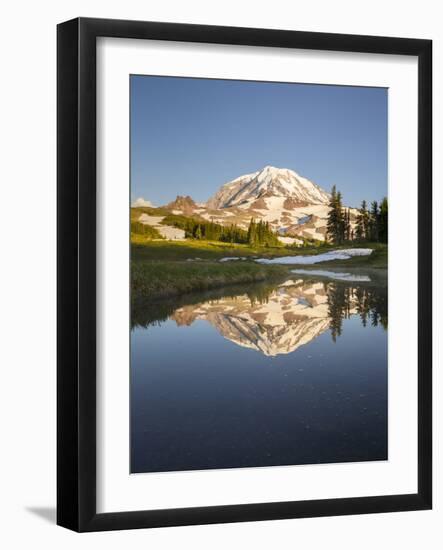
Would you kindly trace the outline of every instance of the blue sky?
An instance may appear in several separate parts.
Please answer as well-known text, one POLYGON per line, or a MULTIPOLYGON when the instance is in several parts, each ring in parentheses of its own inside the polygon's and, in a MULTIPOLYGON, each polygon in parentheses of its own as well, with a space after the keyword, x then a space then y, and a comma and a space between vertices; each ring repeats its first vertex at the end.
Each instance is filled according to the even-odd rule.
POLYGON ((198 79, 132 75, 131 81, 131 199, 143 197, 157 205, 165 204, 179 195, 190 195, 197 201, 205 201, 225 182, 268 165, 292 169, 329 191, 334 184, 342 191, 345 205, 356 206, 363 200, 378 200, 387 194, 387 89, 374 88, 198 79))

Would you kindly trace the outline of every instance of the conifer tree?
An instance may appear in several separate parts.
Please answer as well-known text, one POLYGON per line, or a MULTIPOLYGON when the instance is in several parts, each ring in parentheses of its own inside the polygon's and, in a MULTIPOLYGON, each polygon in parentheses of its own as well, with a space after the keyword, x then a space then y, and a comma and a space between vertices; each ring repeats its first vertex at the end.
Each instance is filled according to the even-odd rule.
POLYGON ((347 242, 351 241, 351 227, 350 214, 350 210, 351 209, 347 208, 344 213, 344 240, 347 242))
POLYGON ((345 224, 344 211, 342 201, 342 196, 341 192, 338 192, 337 197, 337 213, 338 225, 338 244, 342 244, 345 239, 345 234, 346 228, 345 224))
POLYGON ((380 205, 379 214, 379 241, 383 243, 388 243, 388 201, 386 197, 384 197, 380 205))
POLYGON ((379 238, 378 233, 379 235, 379 214, 378 205, 377 201, 373 201, 371 204, 370 220, 369 223, 370 228, 369 233, 369 237, 372 242, 377 242, 379 238))
POLYGON ((336 224, 336 217, 335 219, 336 211, 336 186, 334 185, 331 190, 331 194, 328 206, 329 206, 329 211, 327 221, 326 235, 328 242, 334 242, 335 238, 336 224))
POLYGON ((248 243, 250 246, 254 246, 256 243, 256 226, 255 222, 253 218, 251 218, 250 224, 249 224, 247 237, 248 243))
POLYGON ((327 222, 327 239, 330 243, 339 244, 343 243, 345 239, 346 226, 342 202, 342 197, 341 192, 337 191, 335 184, 331 191, 331 197, 329 203, 329 210, 327 222))
POLYGON ((367 209, 367 204, 364 199, 361 204, 361 208, 359 209, 359 213, 357 217, 356 236, 357 240, 362 241, 368 239, 369 229, 369 215, 367 209))

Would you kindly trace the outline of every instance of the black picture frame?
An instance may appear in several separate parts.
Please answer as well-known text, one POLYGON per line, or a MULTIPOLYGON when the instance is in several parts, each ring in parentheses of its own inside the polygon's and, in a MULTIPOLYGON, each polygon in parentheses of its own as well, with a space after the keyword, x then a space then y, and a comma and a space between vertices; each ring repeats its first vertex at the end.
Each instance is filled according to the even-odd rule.
POLYGON ((432 503, 432 209, 432 44, 430 40, 334 34, 151 22, 79 18, 58 24, 57 35, 58 60, 57 65, 57 137, 58 225, 57 266, 58 271, 57 384, 57 524, 78 532, 247 521, 431 509, 432 503), (416 494, 234 505, 107 513, 96 513, 96 179, 96 41, 98 37, 126 38, 351 52, 408 55, 418 57, 418 399, 418 490, 416 494))

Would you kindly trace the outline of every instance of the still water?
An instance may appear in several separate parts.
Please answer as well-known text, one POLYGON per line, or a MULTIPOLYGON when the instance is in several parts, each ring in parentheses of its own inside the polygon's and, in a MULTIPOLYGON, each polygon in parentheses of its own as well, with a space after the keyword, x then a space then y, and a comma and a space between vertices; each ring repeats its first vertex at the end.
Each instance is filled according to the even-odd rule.
POLYGON ((293 274, 293 278, 278 285, 250 285, 183 297, 178 299, 133 307, 133 325, 131 333, 131 473, 362 461, 387 459, 387 290, 385 273, 354 275, 300 272, 293 274))

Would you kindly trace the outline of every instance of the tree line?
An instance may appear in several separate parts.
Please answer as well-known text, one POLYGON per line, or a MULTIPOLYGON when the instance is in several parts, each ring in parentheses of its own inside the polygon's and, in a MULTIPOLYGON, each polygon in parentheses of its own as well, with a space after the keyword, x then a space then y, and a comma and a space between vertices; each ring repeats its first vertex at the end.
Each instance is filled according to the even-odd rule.
POLYGON ((376 242, 387 243, 388 237, 388 202, 386 196, 380 203, 373 201, 368 209, 367 200, 363 200, 360 207, 354 224, 352 222, 350 209, 343 206, 341 192, 336 190, 336 186, 333 186, 329 203, 330 210, 328 215, 327 224, 327 241, 333 244, 339 245, 348 242, 356 241, 359 242, 376 242))
POLYGON ((269 222, 260 220, 257 222, 252 218, 249 225, 247 233, 247 241, 250 246, 278 246, 280 243, 277 236, 274 232, 270 227, 269 222))
POLYGON ((160 222, 165 225, 172 225, 184 230, 186 238, 201 240, 219 241, 232 243, 247 244, 254 246, 276 246, 280 244, 277 236, 270 227, 269 223, 261 220, 257 222, 253 219, 251 219, 247 230, 240 228, 237 224, 233 224, 226 226, 210 221, 205 221, 180 215, 169 214, 160 222))
POLYGON ((172 225, 185 231, 185 238, 200 240, 204 240, 219 241, 237 243, 247 243, 248 234, 246 230, 239 228, 235 223, 228 226, 223 226, 214 222, 180 215, 170 214, 165 216, 161 223, 164 225, 172 225))

